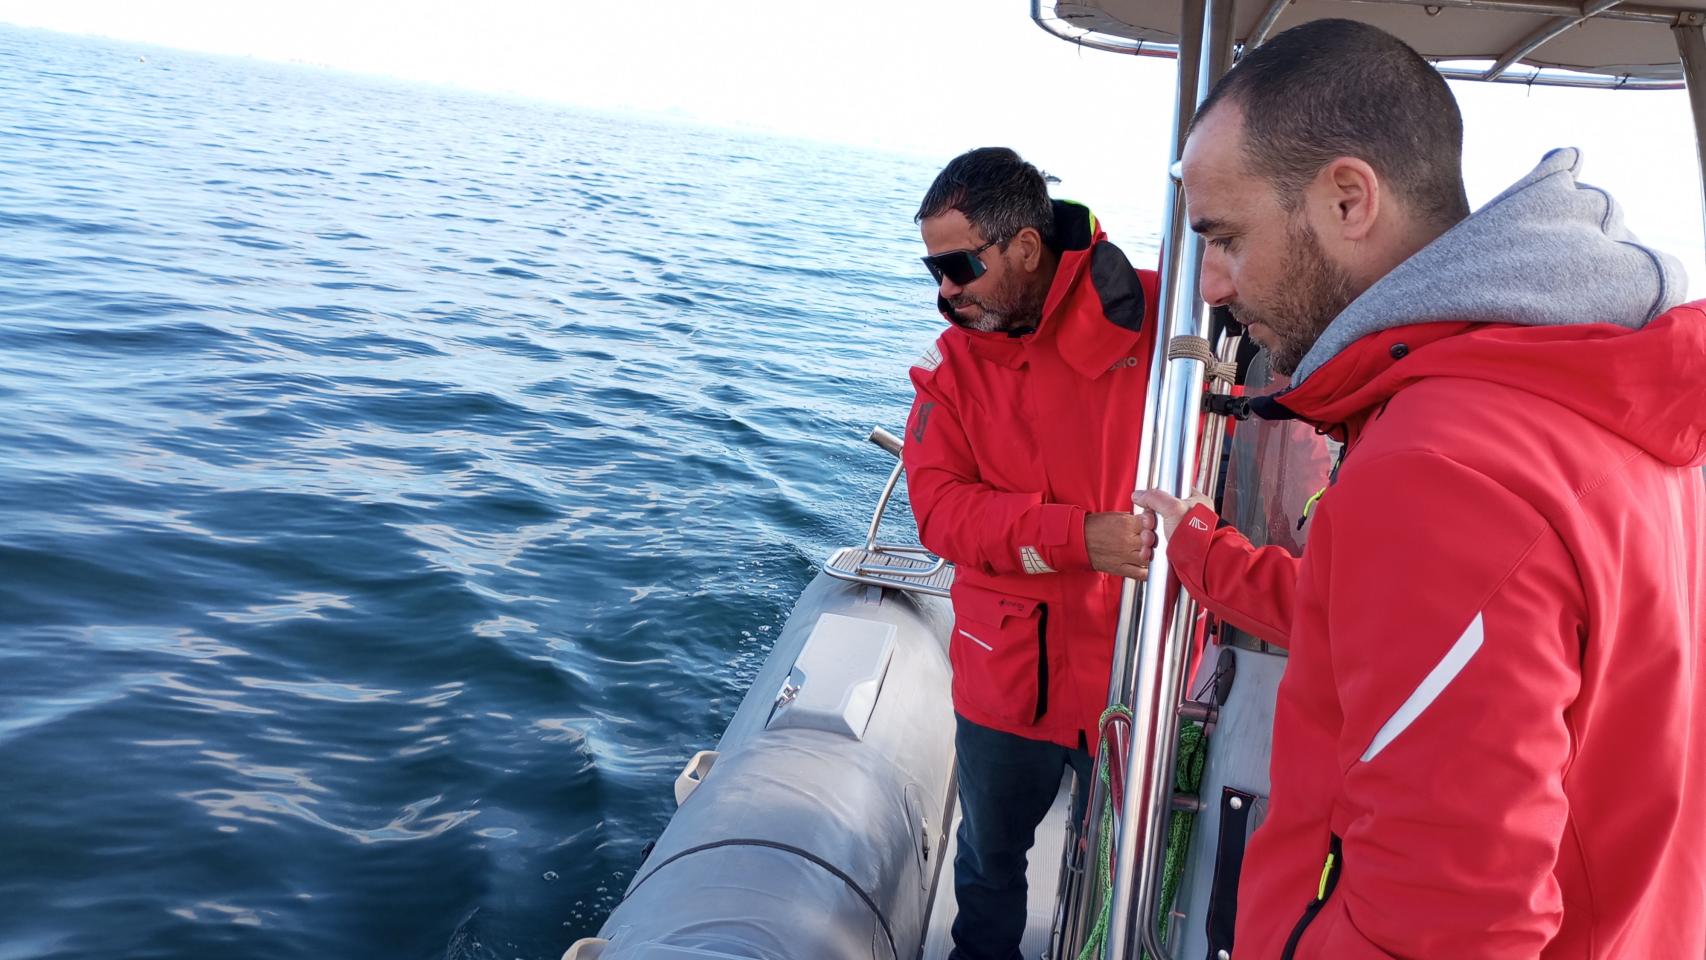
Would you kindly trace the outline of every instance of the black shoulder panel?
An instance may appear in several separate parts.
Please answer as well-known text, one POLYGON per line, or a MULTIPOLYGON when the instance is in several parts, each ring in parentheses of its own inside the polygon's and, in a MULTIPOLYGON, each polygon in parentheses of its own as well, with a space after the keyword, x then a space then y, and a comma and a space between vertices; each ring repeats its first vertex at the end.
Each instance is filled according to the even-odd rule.
POLYGON ((1141 331, 1145 315, 1145 297, 1134 268, 1121 250, 1112 243, 1104 241, 1095 245, 1091 253, 1090 274, 1107 319, 1116 325, 1134 331, 1141 331))

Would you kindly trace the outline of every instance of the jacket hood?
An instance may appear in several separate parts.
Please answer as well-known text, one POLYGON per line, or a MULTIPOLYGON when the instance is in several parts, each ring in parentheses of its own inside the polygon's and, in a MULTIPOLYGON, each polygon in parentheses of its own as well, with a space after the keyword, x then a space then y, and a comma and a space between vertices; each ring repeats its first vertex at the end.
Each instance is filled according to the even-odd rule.
POLYGON ((1302 360, 1293 380, 1300 383, 1350 344, 1372 332, 1440 320, 1544 326, 1611 323, 1636 330, 1685 300, 1687 277, 1679 260, 1641 244, 1625 225, 1621 209, 1605 190, 1577 182, 1582 154, 1574 147, 1550 151, 1533 171, 1376 282, 1334 320, 1302 360))
POLYGON ((1059 260, 1042 308, 1039 326, 1011 332, 987 332, 971 330, 955 322, 945 302, 939 298, 938 305, 951 327, 941 336, 964 341, 973 353, 985 360, 1012 368, 1025 364, 1028 350, 1044 345, 1058 352, 1081 375, 1093 379, 1110 370, 1110 365, 1128 358, 1143 331, 1154 299, 1123 252, 1107 239, 1099 221, 1088 208, 1072 202, 1055 200, 1055 247, 1059 260))
POLYGON ((1334 320, 1301 363, 1292 387, 1271 399, 1267 415, 1296 415, 1326 428, 1355 423, 1408 384, 1430 376, 1492 381, 1555 402, 1612 431, 1666 462, 1680 466, 1706 463, 1706 312, 1700 304, 1679 306, 1686 291, 1681 263, 1639 243, 1624 225, 1619 208, 1605 191, 1575 181, 1580 152, 1566 149, 1551 151, 1534 171, 1373 285, 1334 320))

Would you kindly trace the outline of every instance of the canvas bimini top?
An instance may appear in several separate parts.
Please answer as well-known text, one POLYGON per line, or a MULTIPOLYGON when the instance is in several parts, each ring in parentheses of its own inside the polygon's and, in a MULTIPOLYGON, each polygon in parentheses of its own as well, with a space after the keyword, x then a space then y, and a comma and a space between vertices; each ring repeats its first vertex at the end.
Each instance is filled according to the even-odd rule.
MULTIPOLYGON (((1399 37, 1425 57, 1443 65, 1450 78, 1588 86, 1681 88, 1684 84, 1685 42, 1706 24, 1706 3, 1701 0, 1592 0, 1583 4, 1554 0, 1235 0, 1229 17, 1234 46, 1249 50, 1280 30, 1312 20, 1339 17, 1370 23, 1399 37)), ((1032 0, 1032 18, 1047 31, 1068 40, 1108 50, 1154 56, 1177 55, 1184 3, 1174 0, 1032 0)))

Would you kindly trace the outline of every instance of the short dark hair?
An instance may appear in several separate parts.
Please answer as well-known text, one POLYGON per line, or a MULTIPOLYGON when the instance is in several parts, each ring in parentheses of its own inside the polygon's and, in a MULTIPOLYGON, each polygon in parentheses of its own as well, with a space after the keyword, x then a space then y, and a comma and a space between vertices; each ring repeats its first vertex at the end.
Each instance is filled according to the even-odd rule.
POLYGON ((985 239, 1005 243, 1026 227, 1036 228, 1046 245, 1054 244, 1054 214, 1044 175, 1009 147, 985 147, 968 151, 950 161, 937 176, 925 196, 915 216, 915 223, 958 209, 985 239))
POLYGON ((1328 163, 1338 157, 1360 158, 1393 186, 1423 220, 1445 228, 1469 215, 1462 175, 1463 118, 1443 76, 1410 47, 1377 27, 1345 19, 1322 19, 1288 29, 1244 56, 1215 86, 1197 112, 1192 129, 1221 102, 1234 102, 1242 108, 1247 160, 1254 171, 1276 184, 1282 204, 1294 209, 1306 184, 1328 163))

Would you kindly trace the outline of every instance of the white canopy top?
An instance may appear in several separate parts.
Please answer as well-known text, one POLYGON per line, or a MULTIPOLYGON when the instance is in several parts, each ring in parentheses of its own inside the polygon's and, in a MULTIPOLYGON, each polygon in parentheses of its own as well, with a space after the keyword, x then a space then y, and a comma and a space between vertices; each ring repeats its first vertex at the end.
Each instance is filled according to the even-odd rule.
MULTIPOLYGON (((1647 81, 1680 81, 1683 74, 1673 25, 1706 23, 1706 0, 1642 0, 1638 3, 1590 0, 1586 4, 1548 0, 1234 0, 1233 35, 1239 45, 1314 19, 1341 17, 1369 23, 1398 36, 1432 61, 1482 60, 1498 63, 1516 53, 1515 63, 1647 81)), ((1181 4, 1175 0, 1058 0, 1053 16, 1073 28, 1131 40, 1165 44, 1179 43, 1181 4)))

